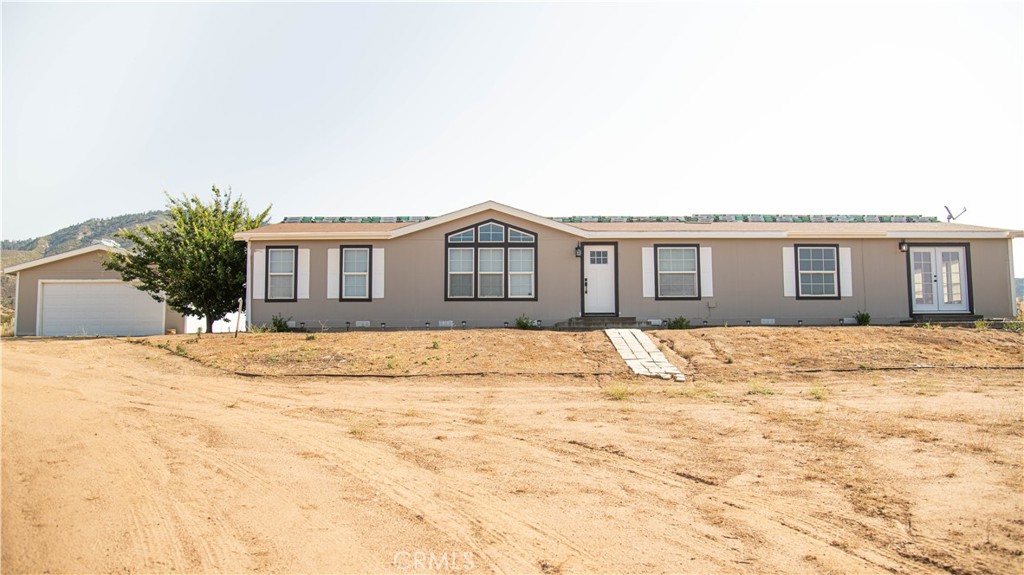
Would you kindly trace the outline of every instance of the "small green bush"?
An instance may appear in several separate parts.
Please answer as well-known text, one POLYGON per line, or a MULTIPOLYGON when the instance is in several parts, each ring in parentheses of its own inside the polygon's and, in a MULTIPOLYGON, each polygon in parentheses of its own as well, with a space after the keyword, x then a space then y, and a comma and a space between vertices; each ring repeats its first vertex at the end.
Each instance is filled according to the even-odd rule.
POLYGON ((975 329, 980 330, 986 330, 990 327, 990 322, 984 319, 979 319, 974 322, 975 329))
POLYGON ((682 316, 677 317, 669 320, 666 325, 667 329, 673 330, 690 329, 691 327, 690 321, 686 318, 682 316))
POLYGON ((857 325, 865 326, 870 324, 871 318, 870 312, 862 311, 858 310, 854 315, 857 325))
POLYGON ((317 338, 316 334, 311 334, 313 333, 306 335, 306 340, 309 341, 315 340, 317 338))
POLYGON ((515 325, 517 329, 527 330, 536 328, 535 322, 531 318, 524 313, 515 319, 515 325))
POLYGON ((1017 320, 1013 321, 1007 321, 1003 323, 1003 327, 1005 330, 1017 333, 1024 333, 1024 321, 1017 320))
POLYGON ((279 314, 275 314, 272 318, 272 331, 277 332, 288 332, 292 330, 290 329, 287 322, 292 320, 292 317, 285 319, 279 314))

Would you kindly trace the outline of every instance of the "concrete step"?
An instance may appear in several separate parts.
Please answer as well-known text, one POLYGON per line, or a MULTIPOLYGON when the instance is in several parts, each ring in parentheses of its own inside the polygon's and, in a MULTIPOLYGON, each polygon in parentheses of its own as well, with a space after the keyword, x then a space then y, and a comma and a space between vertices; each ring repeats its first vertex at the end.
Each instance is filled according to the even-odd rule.
POLYGON ((562 322, 558 322, 554 325, 554 329, 562 331, 585 331, 602 330, 612 328, 635 328, 639 327, 636 317, 589 316, 584 317, 575 317, 562 322))
POLYGON ((906 325, 921 325, 926 324, 939 325, 953 327, 973 327, 976 320, 983 319, 983 315, 969 314, 918 314, 907 320, 902 321, 901 324, 906 325))

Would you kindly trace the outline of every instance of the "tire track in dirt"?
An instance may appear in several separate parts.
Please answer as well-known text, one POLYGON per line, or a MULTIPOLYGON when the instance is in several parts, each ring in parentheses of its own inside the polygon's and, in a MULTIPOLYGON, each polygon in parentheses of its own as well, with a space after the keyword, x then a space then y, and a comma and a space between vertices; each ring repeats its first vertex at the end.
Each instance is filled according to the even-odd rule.
MULTIPOLYGON (((150 408, 136 415, 139 419, 125 439, 125 445, 131 445, 134 433, 143 433, 155 444, 159 437, 178 436, 184 443, 158 442, 164 464, 160 466, 148 465, 162 475, 161 482, 165 488, 177 487, 176 492, 187 491, 189 487, 177 478, 186 474, 175 469, 187 467, 189 480, 194 481, 197 475, 221 483, 218 492, 238 492, 274 511, 281 523, 301 524, 323 532, 337 531, 342 528, 319 513, 304 513, 292 495, 282 489, 275 479, 261 472, 259 468, 239 461, 236 453, 226 454, 217 444, 213 425, 202 422, 211 415, 206 410, 190 411, 179 405, 152 404, 150 408), (196 467, 206 470, 206 474, 197 473, 196 467)), ((220 570, 232 558, 247 556, 265 562, 269 560, 284 562, 297 561, 290 549, 266 542, 255 548, 251 547, 261 538, 225 515, 223 502, 210 493, 190 491, 187 501, 175 500, 170 508, 163 506, 145 517, 150 522, 173 520, 176 535, 174 540, 178 546, 184 545, 184 564, 195 570, 220 570)), ((267 421, 259 414, 251 414, 259 423, 232 419, 233 431, 265 437, 264 445, 280 439, 266 433, 267 421)), ((151 474, 137 473, 133 483, 147 487, 155 498, 162 492, 153 492, 151 474)), ((348 552, 361 564, 372 564, 378 560, 360 550, 348 552)), ((138 463, 137 468, 143 469, 149 459, 137 452, 132 454, 138 463)), ((217 398, 213 393, 205 393, 206 398, 217 398)))
POLYGON ((600 562, 587 551, 548 527, 541 525, 520 513, 506 501, 485 493, 471 493, 458 487, 430 472, 408 464, 389 448, 359 439, 340 438, 332 433, 334 441, 324 441, 321 426, 285 413, 287 417, 298 419, 306 434, 290 438, 299 448, 312 448, 325 457, 325 463, 338 465, 347 472, 367 483, 378 486, 384 494, 443 532, 452 535, 488 561, 487 565, 502 573, 519 573, 536 568, 536 560, 547 556, 550 550, 548 543, 552 541, 574 553, 584 568, 600 570, 600 562))
MULTIPOLYGON (((797 513, 790 504, 773 505, 740 491, 679 470, 652 467, 649 463, 640 462, 624 454, 595 447, 576 440, 561 440, 531 436, 530 430, 519 428, 511 438, 507 428, 452 420, 444 412, 433 412, 436 417, 447 424, 478 432, 488 432, 488 438, 502 444, 502 448, 511 452, 528 446, 542 455, 532 459, 548 466, 548 473, 555 475, 571 472, 558 463, 562 458, 543 457, 550 453, 588 459, 602 467, 625 474, 624 479, 634 482, 638 477, 654 483, 685 491, 691 499, 715 506, 717 513, 732 517, 739 523, 772 522, 835 553, 840 553, 854 560, 859 569, 880 569, 897 572, 938 566, 908 556, 896 549, 885 548, 897 543, 902 546, 910 544, 905 531, 878 525, 869 526, 853 517, 835 514, 835 510, 830 510, 828 520, 822 518, 826 510, 812 507, 807 513, 797 513), (883 543, 883 550, 857 549, 856 542, 837 544, 841 539, 849 538, 849 533, 835 523, 846 523, 856 525, 865 538, 861 543, 870 543, 871 548, 883 543), (749 513, 758 513, 757 521, 748 517, 749 513)), ((706 549, 709 537, 705 534, 678 539, 676 543, 706 549)), ((917 543, 925 543, 925 537, 917 535, 917 543)), ((719 552, 733 549, 726 544, 719 552)), ((399 411, 392 411, 392 415, 400 415, 399 411)))

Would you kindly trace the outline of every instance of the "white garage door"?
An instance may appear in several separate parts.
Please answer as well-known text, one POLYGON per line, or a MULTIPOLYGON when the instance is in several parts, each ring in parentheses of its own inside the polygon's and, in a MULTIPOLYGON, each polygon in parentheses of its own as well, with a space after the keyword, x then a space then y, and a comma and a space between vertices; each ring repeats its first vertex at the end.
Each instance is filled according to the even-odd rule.
POLYGON ((37 334, 48 336, 101 335, 147 335, 162 334, 164 325, 164 304, 154 300, 146 293, 124 282, 42 282, 40 291, 39 316, 40 325, 37 334))

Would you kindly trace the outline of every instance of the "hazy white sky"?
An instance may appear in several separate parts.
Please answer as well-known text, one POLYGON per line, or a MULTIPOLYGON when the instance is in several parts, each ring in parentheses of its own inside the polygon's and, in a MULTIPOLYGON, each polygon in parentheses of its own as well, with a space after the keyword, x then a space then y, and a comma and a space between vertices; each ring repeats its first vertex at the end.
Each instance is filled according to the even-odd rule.
MULTIPOLYGON (((211 184, 232 188, 257 209, 272 203, 274 220, 287 215, 437 215, 491 199, 547 216, 721 213, 898 213, 942 216, 944 207, 969 209, 960 222, 1024 229, 1024 10, 1021 3, 730 3, 631 4, 2 4, 3 238, 37 236, 85 219, 164 207, 163 191, 206 195, 211 184)), ((1024 275, 1024 245, 1017 245, 1017 275, 1024 275)))

